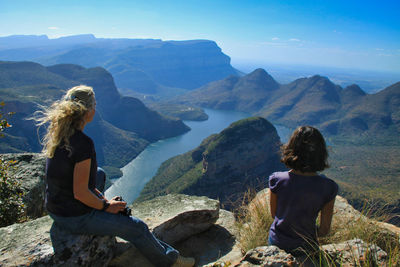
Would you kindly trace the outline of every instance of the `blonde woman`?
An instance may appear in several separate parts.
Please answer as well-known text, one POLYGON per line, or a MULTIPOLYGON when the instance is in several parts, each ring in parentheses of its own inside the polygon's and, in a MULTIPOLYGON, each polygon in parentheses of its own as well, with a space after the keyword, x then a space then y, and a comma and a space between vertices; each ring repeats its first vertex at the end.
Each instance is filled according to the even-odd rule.
POLYGON ((69 89, 63 99, 54 103, 51 107, 45 110, 37 120, 39 125, 48 125, 47 132, 44 139, 44 146, 43 151, 47 157, 46 172, 47 189, 46 194, 46 207, 55 224, 71 233, 80 234, 109 235, 118 236, 131 242, 140 250, 142 254, 156 266, 194 266, 194 259, 181 257, 178 251, 153 236, 144 222, 137 218, 123 215, 119 212, 124 210, 127 203, 119 200, 115 197, 109 200, 104 197, 101 192, 104 188, 105 173, 97 167, 95 147, 90 137, 83 133, 84 127, 94 119, 96 104, 94 90, 90 87, 81 85, 69 89))

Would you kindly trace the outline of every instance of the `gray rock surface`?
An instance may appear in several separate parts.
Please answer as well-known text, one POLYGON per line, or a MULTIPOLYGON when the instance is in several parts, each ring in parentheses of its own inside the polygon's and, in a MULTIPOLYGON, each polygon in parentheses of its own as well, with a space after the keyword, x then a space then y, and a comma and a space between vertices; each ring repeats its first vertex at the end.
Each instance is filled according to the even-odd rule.
POLYGON ((236 267, 267 266, 289 266, 293 267, 300 266, 306 267, 323 266, 338 266, 345 267, 366 266, 372 262, 375 262, 376 266, 385 266, 385 261, 388 255, 384 251, 377 246, 372 244, 368 244, 359 239, 353 239, 341 243, 322 246, 322 251, 314 260, 307 258, 307 256, 297 257, 296 258, 275 246, 268 246, 258 247, 247 252, 239 264, 233 265, 236 267))
POLYGON ((108 236, 103 237, 88 235, 72 235, 67 233, 56 227, 54 227, 50 233, 53 221, 49 216, 45 216, 35 220, 20 224, 14 224, 6 227, 0 228, 0 240, 2 240, 0 247, 0 258, 1 266, 53 266, 57 265, 70 266, 106 266, 114 254, 113 248, 115 243, 115 238, 108 236))
POLYGON ((189 237, 193 235, 204 231, 211 227, 218 219, 219 215, 219 202, 205 197, 190 196, 177 194, 172 194, 163 196, 138 204, 131 205, 132 211, 132 215, 142 219, 149 227, 158 238, 168 243, 173 244, 189 237))
POLYGON ((30 218, 37 218, 43 216, 45 212, 44 202, 45 192, 45 158, 41 154, 35 153, 13 153, 9 154, 2 154, 3 160, 14 160, 17 162, 10 169, 10 174, 20 179, 22 188, 24 193, 23 200, 26 210, 26 215, 30 218))
POLYGON ((235 267, 245 267, 260 266, 283 267, 293 267, 300 266, 300 263, 291 255, 282 250, 275 246, 261 246, 263 247, 258 247, 248 251, 239 264, 236 264, 235 267))
POLYGON ((362 240, 358 239, 353 239, 341 243, 335 244, 331 244, 322 246, 323 251, 330 256, 331 261, 334 261, 341 264, 340 266, 346 267, 355 266, 368 266, 368 263, 375 262, 377 266, 385 266, 385 261, 387 258, 387 253, 377 246, 373 244, 366 243, 362 240))
POLYGON ((193 236, 177 244, 176 247, 183 255, 188 255, 196 259, 197 266, 203 266, 216 264, 220 262, 234 262, 239 260, 242 258, 242 254, 237 242, 236 237, 235 219, 233 213, 221 209, 218 221, 208 230, 193 236))

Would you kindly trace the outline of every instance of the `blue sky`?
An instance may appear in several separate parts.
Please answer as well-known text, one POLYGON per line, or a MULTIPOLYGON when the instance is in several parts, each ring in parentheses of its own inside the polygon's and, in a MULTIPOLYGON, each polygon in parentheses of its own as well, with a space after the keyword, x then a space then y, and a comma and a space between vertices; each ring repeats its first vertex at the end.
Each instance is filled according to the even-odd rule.
POLYGON ((145 0, 141 1, 117 0, 110 1, 44 0, 31 1, 23 0, 0 0, 0 36, 19 34, 45 34, 52 38, 74 34, 93 33, 98 37, 153 38, 167 40, 210 39, 216 41, 225 53, 231 57, 233 64, 242 62, 296 64, 327 66, 400 72, 400 1, 350 1, 306 1, 206 0, 197 1, 191 0, 181 1, 173 0, 163 1, 145 0))

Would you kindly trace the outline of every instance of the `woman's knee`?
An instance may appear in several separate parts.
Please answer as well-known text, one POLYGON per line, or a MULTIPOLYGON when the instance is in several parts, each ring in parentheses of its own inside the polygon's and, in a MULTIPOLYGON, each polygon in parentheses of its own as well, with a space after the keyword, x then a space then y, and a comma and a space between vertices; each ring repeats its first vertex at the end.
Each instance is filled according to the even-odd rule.
POLYGON ((148 232, 149 230, 148 225, 144 222, 138 218, 131 216, 130 217, 130 218, 134 224, 134 227, 140 231, 144 232, 148 232))

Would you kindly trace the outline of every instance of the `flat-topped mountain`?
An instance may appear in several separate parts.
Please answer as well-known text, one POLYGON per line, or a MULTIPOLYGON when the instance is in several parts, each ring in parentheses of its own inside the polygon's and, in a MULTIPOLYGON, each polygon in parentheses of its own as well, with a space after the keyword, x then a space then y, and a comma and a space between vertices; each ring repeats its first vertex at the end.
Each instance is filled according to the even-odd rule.
POLYGON ((373 136, 374 142, 399 142, 400 124, 398 117, 400 112, 399 98, 400 90, 400 83, 395 84, 375 94, 366 94, 358 85, 353 85, 343 88, 331 82, 328 78, 317 75, 307 78, 300 78, 288 84, 280 85, 264 70, 258 69, 243 77, 231 76, 222 80, 210 83, 175 99, 174 101, 183 104, 190 104, 209 108, 245 111, 268 119, 275 123, 281 124, 293 129, 299 125, 310 124, 321 128, 324 133, 330 136, 338 136, 355 139, 361 137, 362 142, 366 142, 369 136, 373 136))
POLYGON ((93 123, 89 124, 86 130, 95 141, 99 162, 101 164, 121 167, 131 160, 144 149, 149 142, 174 136, 184 133, 190 129, 182 121, 165 117, 156 112, 149 109, 138 99, 131 97, 121 96, 115 87, 112 75, 102 68, 86 68, 76 65, 58 65, 47 67, 31 62, 0 62, 0 94, 1 100, 6 102, 5 112, 10 111, 17 112, 9 120, 13 127, 6 130, 7 137, 3 139, 0 148, 1 153, 10 152, 39 151, 41 147, 39 143, 34 122, 25 119, 32 116, 33 112, 38 109, 38 105, 48 105, 61 97, 68 88, 81 84, 92 86, 96 94, 97 106, 97 113, 93 123))
POLYGON ((149 94, 160 93, 175 88, 194 89, 213 81, 222 79, 230 75, 235 75, 240 73, 230 65, 230 58, 224 54, 214 41, 204 40, 176 41, 165 41, 154 39, 113 39, 97 38, 92 35, 78 35, 53 39, 49 39, 45 36, 18 36, 0 37, 0 60, 9 60, 18 61, 25 60, 34 61, 46 65, 63 64, 68 63, 81 65, 85 67, 103 67, 111 73, 115 79, 116 86, 124 90, 133 90, 137 92, 149 94))
POLYGON ((228 208, 236 205, 235 201, 240 200, 244 193, 250 188, 265 188, 269 174, 277 170, 284 170, 285 168, 280 162, 279 154, 280 139, 273 125, 263 118, 257 117, 252 117, 235 122, 218 134, 214 134, 203 140, 200 146, 184 154, 171 158, 163 163, 154 177, 146 184, 137 201, 141 201, 170 193, 182 193, 192 195, 204 195, 221 201, 222 205, 228 208))

